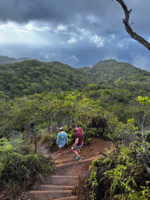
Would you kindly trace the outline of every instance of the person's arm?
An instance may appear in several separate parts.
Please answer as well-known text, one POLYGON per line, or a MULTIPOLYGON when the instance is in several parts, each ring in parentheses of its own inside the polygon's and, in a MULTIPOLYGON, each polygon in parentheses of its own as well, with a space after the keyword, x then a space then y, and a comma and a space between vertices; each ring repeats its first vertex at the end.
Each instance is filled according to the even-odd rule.
POLYGON ((75 142, 73 146, 77 146, 79 139, 80 138, 77 138, 76 137, 75 142))

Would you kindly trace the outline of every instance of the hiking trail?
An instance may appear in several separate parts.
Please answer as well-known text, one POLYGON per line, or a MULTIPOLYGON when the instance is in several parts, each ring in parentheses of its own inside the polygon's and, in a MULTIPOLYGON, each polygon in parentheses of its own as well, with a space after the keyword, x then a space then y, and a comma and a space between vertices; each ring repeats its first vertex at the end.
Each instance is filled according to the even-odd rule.
POLYGON ((48 143, 41 145, 38 147, 39 151, 44 155, 42 156, 50 156, 54 159, 55 163, 54 175, 50 175, 46 178, 44 186, 43 184, 41 184, 35 183, 31 190, 24 193, 24 198, 23 196, 22 200, 54 200, 52 199, 59 200, 81 200, 83 196, 79 193, 77 196, 77 191, 74 195, 74 190, 76 186, 80 186, 82 182, 81 177, 81 175, 88 171, 92 161, 98 157, 100 157, 103 155, 101 153, 105 151, 105 147, 106 148, 110 150, 111 148, 112 142, 108 141, 104 141, 100 139, 94 137, 91 145, 84 145, 81 149, 81 153, 80 153, 82 160, 80 161, 75 161, 74 159, 74 155, 71 150, 70 147, 71 146, 67 147, 62 155, 59 155, 59 152, 49 153, 48 147, 48 143))

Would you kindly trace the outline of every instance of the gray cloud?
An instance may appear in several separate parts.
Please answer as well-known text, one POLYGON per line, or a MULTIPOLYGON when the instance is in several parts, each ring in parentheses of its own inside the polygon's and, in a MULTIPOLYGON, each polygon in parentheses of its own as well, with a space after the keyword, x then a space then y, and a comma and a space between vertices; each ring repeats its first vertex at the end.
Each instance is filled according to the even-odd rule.
MULTIPOLYGON (((150 66, 149 51, 136 41, 131 38, 125 30, 122 20, 124 17, 124 13, 118 2, 110 0, 79 0, 81 1, 70 0, 6 0, 8 1, 0 0, 0 51, 5 55, 18 58, 24 56, 44 61, 52 61, 56 60, 70 65, 76 67, 91 66, 100 60, 112 58, 116 59, 118 61, 129 62, 139 67, 150 71, 150 66)), ((140 0, 124 0, 129 9, 133 9, 130 15, 130 23, 133 23, 132 27, 134 31, 145 38, 150 40, 150 28, 148 25, 150 18, 149 10, 150 6, 150 0, 144 3, 140 0)))
MULTIPOLYGON (((91 25, 94 30, 100 29, 106 32, 112 32, 120 30, 123 25, 121 22, 124 15, 123 11, 120 5, 116 1, 106 0, 82 0, 78 1, 72 0, 56 0, 58 1, 50 0, 8 0, 6 1, 0 0, 0 20, 5 22, 8 21, 14 21, 20 23, 26 23, 32 20, 37 20, 48 21, 49 23, 56 24, 60 23, 65 24, 74 24, 79 27, 85 28, 91 30, 91 25)), ((150 20, 149 11, 150 3, 148 0, 145 4, 140 0, 125 0, 128 7, 134 9, 131 13, 131 20, 134 24, 134 26, 137 30, 142 31, 140 26, 144 27, 144 32, 145 30, 149 31, 150 29, 146 22, 150 20)))

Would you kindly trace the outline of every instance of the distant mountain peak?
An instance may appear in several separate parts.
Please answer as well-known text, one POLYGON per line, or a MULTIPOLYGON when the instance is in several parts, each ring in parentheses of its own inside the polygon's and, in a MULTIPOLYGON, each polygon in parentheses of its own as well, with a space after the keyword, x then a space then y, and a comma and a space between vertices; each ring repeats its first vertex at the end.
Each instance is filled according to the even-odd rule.
POLYGON ((92 66, 92 67, 98 64, 111 64, 109 63, 113 64, 116 64, 118 62, 114 59, 109 59, 107 60, 102 60, 92 66))
POLYGON ((116 62, 114 63, 118 62, 114 59, 110 59, 106 60, 102 60, 97 63, 103 63, 116 62))
POLYGON ((30 58, 24 57, 20 58, 16 58, 5 56, 0 55, 0 64, 10 63, 19 62, 26 60, 32 60, 30 58))

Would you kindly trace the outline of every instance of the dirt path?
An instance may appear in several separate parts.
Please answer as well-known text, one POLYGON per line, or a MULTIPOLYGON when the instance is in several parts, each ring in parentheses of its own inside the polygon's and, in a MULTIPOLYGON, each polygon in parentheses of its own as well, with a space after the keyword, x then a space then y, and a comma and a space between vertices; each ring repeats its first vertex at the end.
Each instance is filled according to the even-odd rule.
POLYGON ((81 156, 82 160, 80 161, 75 161, 74 158, 74 154, 70 151, 70 146, 66 148, 64 153, 60 157, 58 152, 57 152, 50 154, 47 147, 48 144, 40 145, 39 149, 44 156, 52 156, 52 157, 55 161, 55 165, 54 175, 52 176, 48 176, 46 179, 46 185, 38 185, 38 184, 33 187, 32 190, 25 193, 23 200, 54 200, 52 199, 59 200, 74 200, 81 199, 81 196, 74 196, 72 192, 75 186, 76 185, 80 185, 79 182, 80 182, 80 178, 83 174, 89 170, 89 166, 90 166, 93 160, 99 156, 102 156, 102 152, 104 152, 106 148, 110 150, 112 145, 112 142, 108 141, 104 141, 97 138, 94 138, 91 145, 86 145, 82 147, 81 152, 81 156))

